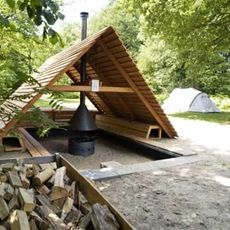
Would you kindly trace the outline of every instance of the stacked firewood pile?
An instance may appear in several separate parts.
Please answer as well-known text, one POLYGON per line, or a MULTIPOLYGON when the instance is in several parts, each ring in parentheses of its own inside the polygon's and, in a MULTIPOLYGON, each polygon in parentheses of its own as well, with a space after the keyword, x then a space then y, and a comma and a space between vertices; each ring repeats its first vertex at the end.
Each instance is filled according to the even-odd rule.
POLYGON ((5 229, 17 230, 58 229, 104 229, 108 230, 119 229, 119 225, 114 216, 109 210, 107 206, 103 206, 97 203, 91 206, 80 191, 76 181, 71 181, 66 174, 66 169, 64 166, 56 169, 53 164, 43 166, 42 169, 36 164, 30 165, 16 164, 10 163, 0 164, 0 230, 5 229))

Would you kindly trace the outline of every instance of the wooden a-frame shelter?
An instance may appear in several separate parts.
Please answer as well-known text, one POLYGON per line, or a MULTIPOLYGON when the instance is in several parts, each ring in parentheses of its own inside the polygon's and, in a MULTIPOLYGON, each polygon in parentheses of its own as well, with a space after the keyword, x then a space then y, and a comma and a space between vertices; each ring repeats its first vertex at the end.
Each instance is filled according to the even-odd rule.
POLYGON ((42 87, 59 91, 85 91, 88 98, 101 113, 109 117, 116 117, 131 121, 135 121, 158 125, 162 130, 165 136, 172 138, 177 136, 176 132, 157 101, 151 90, 148 86, 116 33, 112 27, 107 27, 99 32, 51 57, 39 68, 37 73, 32 76, 39 84, 23 83, 0 107, 0 114, 4 110, 11 114, 11 118, 8 119, 2 116, 0 120, 0 135, 4 136, 14 127, 17 121, 14 117, 14 107, 23 112, 25 112, 39 99, 42 94, 37 89, 42 87), (90 85, 82 85, 78 84, 80 80, 80 58, 87 53, 87 76, 89 80, 98 79, 102 84, 98 92, 93 92, 90 85), (76 85, 71 86, 59 86, 54 84, 65 74, 68 75, 76 85), (21 100, 16 100, 17 96, 27 94, 31 96, 21 100))

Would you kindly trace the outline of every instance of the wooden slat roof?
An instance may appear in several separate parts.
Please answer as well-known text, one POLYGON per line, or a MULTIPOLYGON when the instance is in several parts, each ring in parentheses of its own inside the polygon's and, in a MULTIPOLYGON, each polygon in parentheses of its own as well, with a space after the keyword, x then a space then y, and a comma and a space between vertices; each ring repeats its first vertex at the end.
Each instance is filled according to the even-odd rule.
MULTIPOLYGON (((38 82, 35 84, 24 83, 0 106, 0 110, 9 108, 9 104, 17 105, 17 109, 25 113, 42 94, 35 90, 42 87, 51 86, 62 76, 66 73, 75 83, 79 82, 80 77, 79 73, 80 59, 83 55, 87 53, 87 77, 90 79, 98 79, 106 86, 131 87, 135 93, 114 93, 88 92, 87 96, 96 107, 100 111, 110 116, 116 116, 127 119, 140 121, 148 123, 157 124, 161 127, 166 136, 171 137, 177 136, 176 132, 157 101, 151 90, 146 83, 135 64, 129 55, 115 31, 112 27, 108 27, 76 44, 75 44, 48 59, 38 70, 38 72, 33 74, 33 78, 38 82), (30 97, 20 101, 14 98, 25 93, 30 94, 30 97)), ((8 120, 2 116, 0 123, 1 135, 6 134, 14 125, 16 121, 14 118, 15 113, 12 111, 11 116, 8 120)))

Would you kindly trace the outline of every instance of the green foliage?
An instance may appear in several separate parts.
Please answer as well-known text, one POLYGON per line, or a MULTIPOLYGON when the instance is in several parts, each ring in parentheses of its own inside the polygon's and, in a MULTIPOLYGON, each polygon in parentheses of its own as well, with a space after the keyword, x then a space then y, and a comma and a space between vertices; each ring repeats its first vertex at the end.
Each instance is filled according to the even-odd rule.
POLYGON ((20 121, 26 121, 38 128, 37 134, 42 137, 43 136, 47 135, 50 129, 55 128, 59 127, 58 126, 53 120, 49 119, 49 117, 43 112, 38 108, 34 108, 33 110, 25 114, 20 112, 18 112, 16 118, 20 121))
POLYGON ((230 65, 229 56, 230 32, 229 27, 230 15, 229 0, 223 0, 218 1, 206 0, 197 1, 177 0, 179 1, 165 0, 160 1, 154 0, 150 1, 146 0, 123 0, 127 4, 123 7, 139 15, 141 23, 140 30, 145 46, 141 51, 143 53, 139 55, 139 65, 143 72, 146 73, 148 78, 152 78, 153 85, 169 91, 174 87, 184 87, 191 86, 211 94, 221 93, 222 94, 230 94, 230 65), (148 48, 158 53, 152 53, 153 57, 149 55, 145 58, 144 54, 148 52, 148 48), (164 45, 159 48, 161 41, 164 45))
POLYGON ((223 124, 230 124, 230 112, 211 113, 206 113, 190 112, 186 112, 182 113, 170 114, 170 116, 182 118, 196 120, 201 120, 205 121, 218 123, 223 124))
POLYGON ((33 23, 37 26, 43 26, 43 37, 44 39, 48 37, 51 43, 56 44, 59 40, 62 44, 62 40, 61 38, 56 31, 53 30, 51 26, 55 24, 55 23, 58 19, 62 20, 64 19, 64 15, 60 12, 59 6, 57 1, 51 0, 6 0, 6 3, 10 9, 11 12, 8 11, 8 12, 0 10, 0 26, 5 27, 11 27, 13 22, 14 22, 14 13, 18 14, 23 13, 21 14, 26 14, 29 19, 33 21, 33 23))
POLYGON ((229 96, 221 95, 214 95, 216 96, 211 96, 211 98, 215 103, 220 110, 223 111, 230 111, 230 98, 229 96))
MULTIPOLYGON (((32 73, 37 71, 37 67, 41 65, 48 56, 52 54, 51 49, 51 44, 61 40, 60 36, 50 27, 59 19, 57 18, 63 19, 63 15, 59 11, 59 7, 56 1, 46 0, 48 1, 38 0, 27 0, 23 1, 9 0, 6 1, 0 0, 0 37, 1 41, 0 48, 0 85, 1 89, 0 94, 0 104, 4 102, 12 93, 16 89, 24 82, 26 82, 32 85, 37 84, 38 86, 36 90, 40 90, 41 88, 38 83, 31 76, 32 73), (39 36, 38 25, 43 25, 43 39, 47 37, 50 40, 41 40, 39 36)), ((45 117, 36 110, 27 118, 36 121, 39 126, 39 131, 43 130, 47 131, 51 126, 51 128, 55 126, 52 121, 45 117)), ((23 116, 27 117, 27 115, 20 115, 20 112, 15 105, 10 105, 10 108, 1 111, 0 115, 9 119, 16 113, 20 120, 23 116), (10 114, 8 109, 12 111, 10 114)), ((31 95, 25 94, 12 99, 22 101, 31 95)), ((50 104, 55 108, 59 109, 60 106, 57 100, 53 99, 50 104)), ((51 93, 43 89, 41 90, 45 93, 51 93)))

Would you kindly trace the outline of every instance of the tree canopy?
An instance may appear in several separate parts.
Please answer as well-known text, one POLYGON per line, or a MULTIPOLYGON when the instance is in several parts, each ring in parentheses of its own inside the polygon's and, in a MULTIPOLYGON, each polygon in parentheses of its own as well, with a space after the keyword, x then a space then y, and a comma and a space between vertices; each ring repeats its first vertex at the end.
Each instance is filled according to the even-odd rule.
MULTIPOLYGON (((180 0, 176 1, 170 0, 164 0, 160 1, 154 0, 149 1, 147 0, 125 0, 126 7, 129 11, 136 12, 140 19, 141 23, 141 33, 145 42, 145 46, 142 50, 157 46, 156 39, 164 42, 165 48, 161 47, 162 57, 171 50, 171 60, 174 59, 172 67, 174 66, 173 74, 169 72, 168 78, 171 78, 170 82, 174 82, 178 80, 178 86, 192 86, 210 93, 230 93, 230 83, 229 81, 230 75, 229 71, 230 67, 229 63, 230 41, 230 4, 229 0, 222 0, 218 1, 206 0, 196 1, 180 0)), ((157 56, 152 62, 153 68, 153 73, 159 73, 159 64, 161 64, 163 70, 167 68, 167 64, 170 57, 166 55, 166 59, 162 58, 159 59, 159 53, 152 53, 157 56)), ((166 78, 162 74, 161 79, 166 78)))

